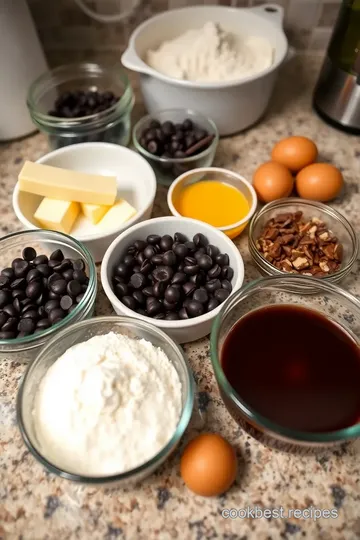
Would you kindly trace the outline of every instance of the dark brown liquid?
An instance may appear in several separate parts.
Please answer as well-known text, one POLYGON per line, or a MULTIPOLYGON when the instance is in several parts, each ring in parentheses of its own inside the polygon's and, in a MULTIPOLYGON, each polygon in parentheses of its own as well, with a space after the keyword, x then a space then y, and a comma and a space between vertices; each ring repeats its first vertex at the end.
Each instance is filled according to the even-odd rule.
POLYGON ((338 326, 313 310, 289 305, 279 305, 262 308, 245 316, 238 321, 225 340, 221 356, 221 362, 226 378, 244 402, 266 418, 282 426, 308 432, 321 432, 337 430, 350 426, 360 421, 360 357, 359 348, 347 333, 338 326))

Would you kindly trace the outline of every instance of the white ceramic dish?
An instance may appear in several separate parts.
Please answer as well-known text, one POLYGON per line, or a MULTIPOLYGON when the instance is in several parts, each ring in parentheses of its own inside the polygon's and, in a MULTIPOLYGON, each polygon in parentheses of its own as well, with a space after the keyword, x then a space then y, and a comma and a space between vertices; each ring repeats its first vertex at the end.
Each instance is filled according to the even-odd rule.
MULTIPOLYGON (((96 174, 117 176, 118 186, 118 197, 122 197, 138 210, 136 215, 127 222, 119 226, 115 224, 114 228, 105 233, 99 233, 94 226, 81 216, 76 223, 70 235, 85 244, 96 262, 101 262, 107 248, 118 235, 127 228, 139 222, 150 218, 156 193, 156 178, 152 169, 145 159, 135 152, 119 145, 107 143, 96 142, 72 145, 53 151, 40 158, 37 162, 57 167, 96 174)), ((13 191, 13 205, 16 215, 26 229, 40 228, 33 217, 35 211, 42 197, 19 191, 18 182, 13 191)))
POLYGON ((181 232, 191 238, 197 233, 203 233, 211 243, 217 246, 221 252, 228 253, 230 261, 230 265, 234 271, 234 276, 232 282, 233 288, 232 293, 241 288, 244 278, 244 266, 242 258, 235 244, 222 232, 203 222, 183 217, 162 217, 148 220, 133 226, 116 238, 105 253, 101 268, 101 280, 104 291, 118 315, 132 317, 149 322, 162 330, 178 343, 192 342, 209 334, 214 319, 221 309, 221 305, 212 311, 193 319, 172 321, 159 320, 143 316, 128 308, 117 298, 112 289, 112 277, 113 269, 129 245, 139 239, 145 239, 150 234, 169 235, 173 236, 177 232, 181 232))
POLYGON ((269 102, 279 68, 288 53, 288 43, 282 28, 284 9, 276 4, 265 4, 252 8, 234 8, 223 6, 197 6, 167 11, 151 18, 140 25, 132 34, 127 49, 122 56, 122 62, 124 66, 139 73, 142 93, 147 110, 151 114, 161 109, 182 108, 193 109, 214 120, 221 136, 228 135, 243 130, 253 124, 263 115, 269 102), (238 35, 260 35, 272 44, 274 51, 274 60, 272 66, 258 74, 239 80, 210 83, 202 83, 171 78, 152 69, 145 61, 147 50, 157 48, 165 41, 174 38, 191 29, 201 28, 208 21, 218 22, 225 29, 238 35))

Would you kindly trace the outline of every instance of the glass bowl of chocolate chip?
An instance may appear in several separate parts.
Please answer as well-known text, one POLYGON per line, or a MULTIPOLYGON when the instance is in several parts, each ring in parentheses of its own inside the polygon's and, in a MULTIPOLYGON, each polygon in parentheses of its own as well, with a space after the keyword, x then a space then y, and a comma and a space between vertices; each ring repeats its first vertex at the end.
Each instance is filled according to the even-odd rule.
POLYGON ((358 256, 358 243, 357 236, 351 224, 340 212, 329 206, 318 202, 296 198, 290 198, 274 201, 266 205, 252 218, 249 228, 249 249, 253 260, 261 274, 265 276, 291 274, 297 274, 319 278, 328 282, 338 283, 349 274, 358 256))
POLYGON ((119 64, 106 66, 94 63, 76 63, 57 67, 42 74, 33 82, 28 91, 27 104, 31 118, 36 127, 48 137, 49 144, 52 149, 57 149, 72 144, 87 142, 107 142, 126 146, 129 142, 131 134, 131 113, 134 103, 134 95, 126 73, 119 64))
POLYGON ((190 170, 201 167, 208 167, 212 165, 219 139, 217 127, 212 120, 194 111, 185 109, 173 109, 160 111, 144 117, 133 127, 133 143, 137 151, 147 160, 154 170, 159 184, 169 186, 176 177, 190 170))
POLYGON ((0 239, 0 361, 5 360, 26 363, 34 359, 38 354, 40 349, 60 330, 66 328, 74 323, 91 317, 94 310, 97 287, 97 281, 95 264, 90 253, 82 243, 65 234, 48 230, 28 230, 7 235, 0 239))

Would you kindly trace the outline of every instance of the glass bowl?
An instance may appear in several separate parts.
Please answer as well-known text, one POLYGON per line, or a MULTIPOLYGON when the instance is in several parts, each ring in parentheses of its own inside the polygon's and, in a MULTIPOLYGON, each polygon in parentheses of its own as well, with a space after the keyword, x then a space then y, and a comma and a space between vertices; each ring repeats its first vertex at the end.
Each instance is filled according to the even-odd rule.
POLYGON ((108 67, 92 63, 81 63, 61 66, 44 73, 33 82, 28 92, 27 103, 31 118, 38 129, 47 135, 51 149, 57 149, 67 145, 85 142, 108 142, 123 145, 127 145, 130 139, 131 121, 130 115, 134 104, 134 95, 125 71, 118 65, 108 67), (60 94, 66 91, 78 91, 111 91, 120 98, 116 103, 106 110, 87 116, 76 118, 61 118, 49 115, 49 111, 53 109, 55 101, 60 94))
POLYGON ((83 259, 86 267, 85 271, 89 279, 88 286, 83 298, 72 312, 59 322, 44 331, 24 337, 5 340, 0 340, 0 361, 7 360, 23 363, 31 361, 38 355, 41 348, 55 335, 61 330, 70 326, 76 322, 86 319, 92 316, 94 310, 97 288, 96 267, 91 255, 85 246, 80 242, 65 234, 48 230, 27 230, 8 235, 0 239, 0 270, 11 265, 12 260, 21 256, 22 250, 27 246, 33 246, 38 254, 49 255, 57 249, 62 249, 65 258, 83 259))
MULTIPOLYGON (((257 309, 267 306, 277 304, 297 305, 314 310, 336 323, 349 333, 356 343, 360 344, 360 302, 351 294, 334 284, 311 277, 296 275, 288 275, 261 278, 247 285, 226 300, 222 309, 216 318, 212 329, 210 341, 210 351, 213 368, 221 396, 228 411, 239 425, 255 438, 267 445, 283 450, 292 451, 302 449, 310 450, 315 448, 336 445, 355 438, 360 437, 360 423, 337 431, 317 433, 302 432, 290 429, 276 424, 260 414, 245 402, 229 383, 221 366, 221 356, 225 340, 234 325, 240 318, 257 309), (302 296, 302 291, 308 287, 314 289, 315 284, 318 292, 314 294, 302 296)), ((256 356, 240 360, 244 362, 252 362, 256 370, 256 356)), ((339 370, 342 361, 339 357, 339 370)), ((278 337, 281 339, 281 328, 278 337)), ((259 338, 261 333, 259 328, 259 338)))
MULTIPOLYGON (((324 222, 328 227, 337 237, 343 246, 343 259, 339 270, 331 274, 315 279, 327 282, 337 283, 344 279, 350 272, 358 256, 358 242, 356 233, 349 221, 343 215, 333 208, 319 202, 296 198, 288 198, 274 201, 265 205, 258 213, 254 215, 250 222, 249 229, 249 250, 253 260, 258 269, 263 276, 272 276, 288 275, 290 274, 277 268, 263 257, 256 247, 256 242, 266 222, 277 214, 284 213, 301 211, 305 220, 315 217, 324 222)), ((307 285, 307 290, 310 290, 307 285)))
POLYGON ((137 122, 133 129, 133 143, 136 149, 149 163, 153 168, 157 178, 157 182, 168 187, 176 177, 192 169, 211 166, 214 158, 219 139, 218 131, 214 122, 210 119, 194 111, 186 109, 170 109, 157 112, 153 114, 145 116, 137 122), (211 135, 215 135, 209 147, 197 154, 186 158, 174 158, 160 157, 152 154, 145 149, 140 143, 141 134, 149 127, 151 120, 157 120, 162 123, 166 121, 170 121, 174 123, 182 123, 187 117, 201 128, 206 130, 211 135))
POLYGON ((21 384, 17 399, 17 419, 24 442, 34 457, 52 473, 72 481, 87 484, 94 484, 107 486, 112 484, 121 485, 126 485, 130 482, 136 482, 149 475, 175 450, 191 418, 194 400, 194 380, 189 366, 182 350, 165 333, 146 322, 124 317, 111 316, 95 318, 75 324, 56 335, 39 354, 33 363, 28 367, 21 384), (48 369, 67 349, 96 335, 103 335, 110 332, 121 333, 133 338, 147 340, 164 351, 175 368, 181 382, 182 390, 182 410, 176 430, 168 444, 154 457, 136 468, 123 473, 105 477, 87 477, 62 470, 47 460, 46 455, 42 451, 35 434, 32 411, 34 407, 34 401, 39 384, 48 369))
MULTIPOLYGON (((257 196, 253 187, 245 178, 238 174, 222 168, 210 167, 202 167, 183 174, 174 181, 168 191, 167 200, 168 206, 172 215, 199 219, 195 210, 192 215, 181 215, 177 209, 177 203, 182 191, 187 186, 202 181, 216 181, 231 185, 243 194, 247 201, 249 206, 249 210, 246 216, 235 223, 221 227, 216 227, 218 230, 224 232, 228 237, 232 239, 238 236, 246 227, 249 221, 255 212, 257 205, 257 196)), ((199 205, 202 203, 199 200, 199 205)))

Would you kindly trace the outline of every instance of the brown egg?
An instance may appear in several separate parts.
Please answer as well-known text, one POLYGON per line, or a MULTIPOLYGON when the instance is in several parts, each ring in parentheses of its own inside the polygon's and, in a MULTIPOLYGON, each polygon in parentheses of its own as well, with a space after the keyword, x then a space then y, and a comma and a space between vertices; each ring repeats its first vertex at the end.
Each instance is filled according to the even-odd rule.
POLYGON ((301 136, 291 136, 293 137, 286 138, 278 142, 273 148, 271 155, 272 160, 282 164, 292 171, 296 172, 316 161, 318 153, 317 147, 312 140, 301 136))
POLYGON ((344 182, 342 174, 335 166, 325 163, 316 163, 304 168, 297 174, 296 181, 296 189, 299 196, 305 199, 308 199, 325 202, 335 198, 340 192, 343 186, 344 182))
POLYGON ((263 164, 255 171, 253 178, 253 186, 257 193, 259 200, 263 202, 268 202, 289 196, 292 191, 294 183, 292 175, 288 169, 282 164, 271 161, 263 164))
POLYGON ((181 475, 185 483, 190 490, 199 495, 208 497, 218 495, 223 493, 230 488, 235 479, 237 470, 237 461, 235 452, 232 446, 223 438, 219 435, 210 433, 202 434, 191 441, 186 447, 183 453, 180 466, 181 475))

